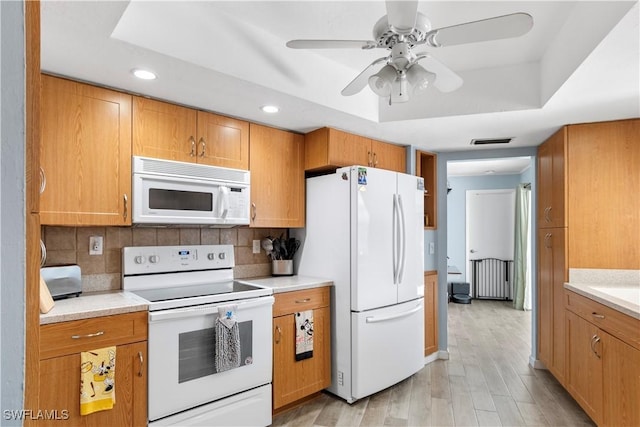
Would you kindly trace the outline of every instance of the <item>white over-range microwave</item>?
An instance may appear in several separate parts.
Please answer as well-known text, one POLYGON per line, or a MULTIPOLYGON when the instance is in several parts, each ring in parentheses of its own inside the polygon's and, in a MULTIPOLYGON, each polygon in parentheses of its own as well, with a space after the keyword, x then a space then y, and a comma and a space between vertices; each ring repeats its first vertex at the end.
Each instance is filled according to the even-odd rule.
POLYGON ((160 225, 171 224, 198 225, 224 228, 250 224, 250 175, 249 171, 143 157, 134 156, 132 164, 133 223, 143 225, 160 225))

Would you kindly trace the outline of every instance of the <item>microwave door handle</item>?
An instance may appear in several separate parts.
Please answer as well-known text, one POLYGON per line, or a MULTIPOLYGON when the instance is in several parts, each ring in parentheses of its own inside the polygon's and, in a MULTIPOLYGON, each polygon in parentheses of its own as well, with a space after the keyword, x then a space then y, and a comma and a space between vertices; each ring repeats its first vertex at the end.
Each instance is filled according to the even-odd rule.
POLYGON ((223 219, 227 216, 229 208, 229 188, 225 186, 220 186, 219 189, 219 217, 223 219))

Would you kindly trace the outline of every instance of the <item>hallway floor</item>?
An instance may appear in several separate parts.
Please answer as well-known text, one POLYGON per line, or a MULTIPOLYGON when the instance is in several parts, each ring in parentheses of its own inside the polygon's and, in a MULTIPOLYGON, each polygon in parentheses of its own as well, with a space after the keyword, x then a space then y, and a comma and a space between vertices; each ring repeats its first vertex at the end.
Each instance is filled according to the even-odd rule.
POLYGON ((448 316, 450 359, 433 362, 405 381, 351 405, 327 393, 301 406, 274 417, 273 426, 493 426, 594 426, 591 420, 547 370, 535 370, 529 366, 531 313, 511 309, 511 302, 475 300, 470 305, 450 303, 448 316))

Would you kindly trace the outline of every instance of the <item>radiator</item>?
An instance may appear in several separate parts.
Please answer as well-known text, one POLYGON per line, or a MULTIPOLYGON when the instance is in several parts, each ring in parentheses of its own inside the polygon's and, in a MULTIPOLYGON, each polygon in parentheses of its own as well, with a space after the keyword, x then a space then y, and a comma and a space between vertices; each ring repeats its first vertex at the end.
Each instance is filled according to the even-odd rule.
POLYGON ((513 260, 504 260, 493 258, 486 258, 484 259, 471 260, 471 280, 473 292, 472 298, 481 299, 512 300, 513 292, 513 260))

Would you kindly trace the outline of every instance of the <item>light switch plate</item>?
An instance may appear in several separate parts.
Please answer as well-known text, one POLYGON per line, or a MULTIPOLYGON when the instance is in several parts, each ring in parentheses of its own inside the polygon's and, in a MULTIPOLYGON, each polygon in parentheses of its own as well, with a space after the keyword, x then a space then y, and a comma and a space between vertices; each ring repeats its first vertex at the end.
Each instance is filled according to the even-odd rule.
POLYGON ((253 247, 253 254, 258 254, 260 253, 261 243, 260 245, 260 240, 254 240, 252 241, 253 247))
POLYGON ((435 243, 433 242, 429 242, 429 254, 434 254, 435 252, 435 243))

